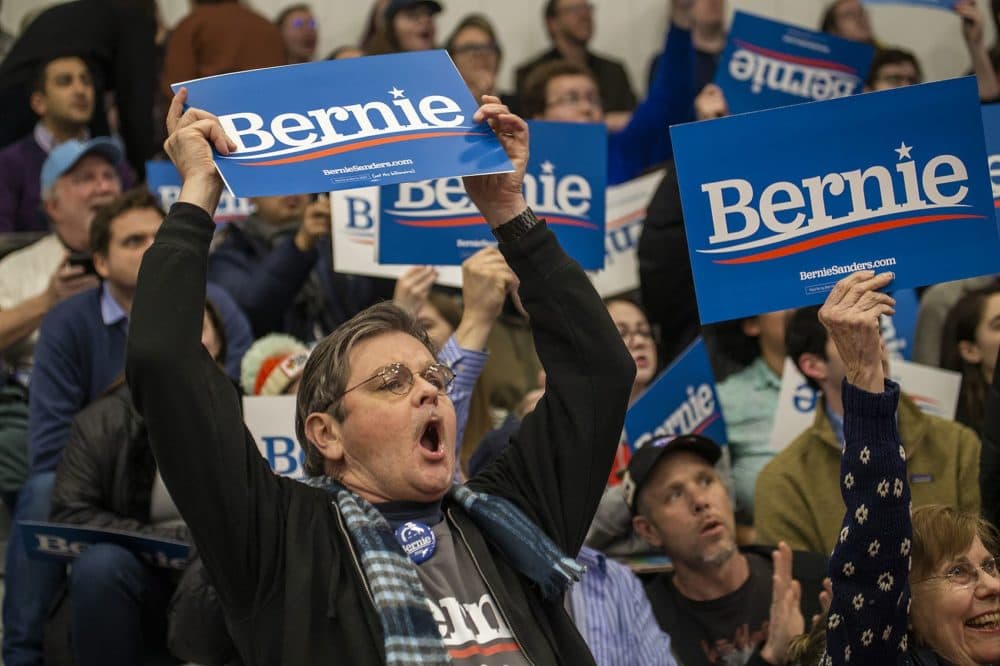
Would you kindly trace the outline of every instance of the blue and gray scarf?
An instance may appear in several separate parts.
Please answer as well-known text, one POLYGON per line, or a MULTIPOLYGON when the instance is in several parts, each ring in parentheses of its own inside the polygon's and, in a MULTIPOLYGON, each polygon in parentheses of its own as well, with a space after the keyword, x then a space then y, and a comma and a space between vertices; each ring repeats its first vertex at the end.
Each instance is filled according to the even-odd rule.
MULTIPOLYGON (((437 624, 430 613, 425 593, 416 568, 397 542, 389 522, 374 506, 329 477, 315 477, 306 481, 308 485, 324 489, 334 497, 360 559, 384 631, 386 660, 390 666, 418 664, 449 664, 450 660, 441 640, 437 624)), ((499 550, 514 568, 538 585, 547 600, 558 600, 570 583, 578 581, 585 569, 571 558, 563 554, 547 535, 527 518, 522 511, 505 498, 473 491, 462 485, 454 485, 448 492, 449 497, 460 504, 490 543, 499 550)))

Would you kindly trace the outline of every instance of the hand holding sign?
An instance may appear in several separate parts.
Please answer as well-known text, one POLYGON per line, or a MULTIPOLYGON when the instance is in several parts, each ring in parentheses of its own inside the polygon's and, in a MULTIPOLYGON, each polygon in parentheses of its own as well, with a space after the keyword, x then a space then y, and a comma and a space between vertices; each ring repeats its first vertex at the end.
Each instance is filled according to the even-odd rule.
POLYGON ((978 9, 974 0, 959 0, 954 7, 955 11, 962 19, 962 33, 965 40, 970 49, 977 49, 983 46, 984 31, 983 26, 983 17, 978 9))
POLYGON ((723 117, 729 115, 729 109, 722 89, 717 85, 713 83, 708 83, 696 97, 694 102, 695 114, 697 120, 705 120, 723 117))
POLYGON ((212 147, 224 156, 237 147, 226 135, 216 116, 199 109, 191 108, 184 112, 183 108, 188 93, 183 87, 173 99, 167 114, 166 123, 169 136, 164 144, 164 149, 180 173, 183 183, 179 201, 197 205, 211 214, 216 208, 222 191, 223 184, 213 161, 212 147))
POLYGON ((304 214, 303 221, 299 227, 294 238, 295 245, 301 252, 308 252, 314 248, 318 239, 331 234, 331 211, 329 197, 322 195, 306 207, 304 214))
POLYGON ((484 95, 483 103, 473 117, 476 122, 486 121, 495 132, 503 148, 514 167, 514 172, 464 177, 463 181, 467 194, 491 227, 495 228, 517 216, 528 207, 522 192, 523 180, 528 160, 528 128, 525 121, 511 112, 497 97, 484 95))
POLYGON ((888 375, 887 361, 880 334, 880 316, 894 314, 895 299, 888 295, 877 291, 887 286, 894 277, 892 273, 882 273, 877 275, 872 271, 859 271, 838 282, 819 311, 819 319, 827 330, 841 357, 845 368, 847 381, 853 385, 873 393, 883 392, 884 378, 888 375))

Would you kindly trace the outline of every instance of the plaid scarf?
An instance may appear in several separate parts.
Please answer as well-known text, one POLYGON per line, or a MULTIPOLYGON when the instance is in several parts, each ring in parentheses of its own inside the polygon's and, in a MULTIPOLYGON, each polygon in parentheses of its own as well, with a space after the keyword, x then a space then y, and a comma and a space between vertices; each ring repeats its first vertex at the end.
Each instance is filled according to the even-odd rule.
MULTIPOLYGON (((440 637, 440 633, 428 607, 426 595, 414 564, 402 550, 388 521, 374 506, 328 476, 308 478, 307 485, 324 489, 334 496, 352 541, 359 552, 360 559, 384 633, 386 659, 388 666, 401 666, 413 664, 450 664, 450 659, 440 637)), ((487 539, 521 573, 539 585, 546 600, 557 600, 570 584, 579 580, 585 569, 573 559, 565 556, 546 534, 530 521, 514 504, 502 497, 471 491, 466 486, 454 485, 448 492, 449 497, 460 504, 487 539)))

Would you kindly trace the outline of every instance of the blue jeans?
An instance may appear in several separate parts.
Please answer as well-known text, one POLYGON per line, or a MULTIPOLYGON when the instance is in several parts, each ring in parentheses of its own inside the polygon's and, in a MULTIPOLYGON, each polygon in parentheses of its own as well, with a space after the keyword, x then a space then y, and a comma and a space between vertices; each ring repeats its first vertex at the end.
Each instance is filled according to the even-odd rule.
POLYGON ((143 662, 143 655, 150 650, 162 650, 165 642, 167 608, 174 587, 169 571, 147 566, 125 548, 111 544, 96 544, 87 548, 71 565, 69 579, 69 598, 71 606, 71 642, 75 666, 133 666, 143 662))
POLYGON ((8 666, 41 666, 43 662, 43 635, 46 618, 53 600, 65 575, 65 564, 29 558, 17 523, 23 520, 49 520, 50 500, 55 478, 54 471, 32 475, 23 485, 18 495, 6 553, 5 592, 3 603, 3 617, 4 631, 2 651, 4 663, 8 666))

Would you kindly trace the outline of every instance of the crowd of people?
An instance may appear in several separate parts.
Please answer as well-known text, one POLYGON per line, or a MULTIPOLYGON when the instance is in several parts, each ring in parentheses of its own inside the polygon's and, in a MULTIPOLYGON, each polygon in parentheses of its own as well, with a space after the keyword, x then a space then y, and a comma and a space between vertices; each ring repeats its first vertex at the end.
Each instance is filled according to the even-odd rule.
MULTIPOLYGON (((435 23, 446 7, 436 0, 375 0, 358 40, 324 55, 331 59, 446 48, 515 168, 513 174, 464 178, 466 191, 499 242, 463 262, 461 288, 442 287, 435 268, 415 265, 393 280, 337 272, 332 256, 332 207, 326 194, 255 197, 250 216, 218 225, 212 217, 224 187, 211 158, 236 149, 212 114, 191 107, 169 84, 216 74, 316 61, 319 25, 309 4, 288 5, 271 19, 234 0, 195 0, 189 14, 167 30, 153 0, 74 0, 38 11, 14 36, 0 34, 0 452, 0 498, 13 520, 5 555, 2 658, 10 666, 53 664, 436 664, 487 665, 1000 664, 1000 406, 1000 274, 921 288, 911 359, 961 374, 956 418, 928 415, 891 380, 881 325, 893 314, 892 273, 861 272, 840 280, 824 304, 700 326, 668 126, 729 115, 724 92, 712 82, 727 38, 725 0, 668 0, 669 26, 650 52, 649 78, 638 88, 619 59, 593 51, 595 7, 585 0, 548 0, 537 4, 552 47, 541 54, 518 54, 514 91, 500 91, 501 37, 487 15, 468 14, 442 40, 435 23), (604 124, 610 186, 662 168, 637 248, 639 289, 603 300, 520 194, 529 148, 527 119, 604 124), (624 415, 663 370, 700 336, 709 350, 729 442, 693 433, 654 439, 633 452, 623 428, 624 415), (34 557, 21 535, 24 521, 49 521, 164 538, 192 546, 183 569, 155 567, 119 543, 92 544, 69 563, 34 557), (282 477, 269 467, 243 422, 241 397, 296 395, 295 426, 306 478, 282 477), (771 444, 784 371, 792 365, 818 394, 813 423, 780 451, 771 444), (144 184, 148 159, 171 159, 183 180, 178 201, 167 211, 144 184)), ((879 41, 861 0, 831 0, 817 29, 876 48, 865 92, 922 83, 922 67, 911 51, 879 41)), ((983 104, 1000 101, 1000 49, 985 44, 984 17, 973 0, 955 0, 954 11, 983 104)))

